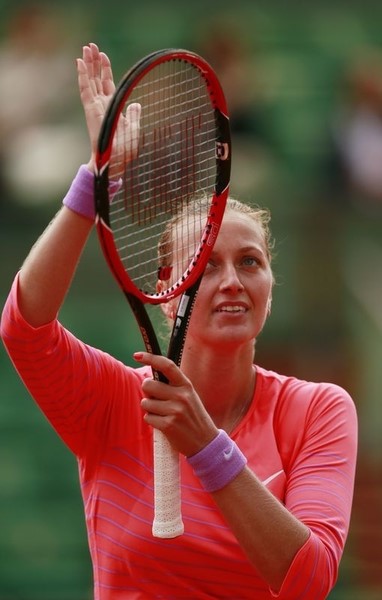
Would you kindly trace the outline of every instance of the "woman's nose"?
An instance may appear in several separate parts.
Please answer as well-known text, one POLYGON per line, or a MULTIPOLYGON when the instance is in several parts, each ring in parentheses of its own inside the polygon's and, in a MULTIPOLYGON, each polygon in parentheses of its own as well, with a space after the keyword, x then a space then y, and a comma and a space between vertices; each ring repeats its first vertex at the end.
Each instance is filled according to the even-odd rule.
POLYGON ((220 284, 220 288, 223 290, 235 291, 235 292, 243 290, 243 285, 240 279, 239 274, 234 264, 228 264, 224 266, 222 272, 222 276, 220 284))

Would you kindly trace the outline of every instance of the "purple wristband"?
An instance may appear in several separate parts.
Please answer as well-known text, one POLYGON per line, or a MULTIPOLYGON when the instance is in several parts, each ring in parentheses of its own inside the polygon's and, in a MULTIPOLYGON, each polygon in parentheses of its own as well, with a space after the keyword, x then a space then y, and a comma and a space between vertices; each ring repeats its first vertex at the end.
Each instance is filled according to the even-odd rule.
POLYGON ((240 473, 247 463, 247 459, 235 443, 224 430, 219 430, 218 434, 211 442, 195 455, 187 458, 188 463, 192 466, 196 475, 200 480, 204 488, 208 492, 213 492, 219 490, 229 483, 240 473))
MULTIPOLYGON (((86 165, 81 165, 66 195, 63 200, 63 204, 68 208, 77 213, 93 221, 95 220, 94 184, 94 174, 88 169, 86 165)), ((110 182, 110 196, 113 197, 121 185, 121 181, 116 182, 110 182)))

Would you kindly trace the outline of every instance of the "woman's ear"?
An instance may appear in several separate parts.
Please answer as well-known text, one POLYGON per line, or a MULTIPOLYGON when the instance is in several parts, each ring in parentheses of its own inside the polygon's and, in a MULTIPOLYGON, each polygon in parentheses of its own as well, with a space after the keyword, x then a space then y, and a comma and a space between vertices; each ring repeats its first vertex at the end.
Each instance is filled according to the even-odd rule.
POLYGON ((271 295, 268 299, 267 308, 267 315, 268 317, 271 313, 272 301, 272 297, 271 295))

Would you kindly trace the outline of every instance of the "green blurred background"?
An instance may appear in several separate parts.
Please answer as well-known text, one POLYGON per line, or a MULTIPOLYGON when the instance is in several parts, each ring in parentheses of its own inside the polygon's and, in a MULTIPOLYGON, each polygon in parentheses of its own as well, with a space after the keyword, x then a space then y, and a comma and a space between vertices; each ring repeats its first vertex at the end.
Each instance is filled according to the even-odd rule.
MULTIPOLYGON (((333 381, 349 389, 357 406, 360 424, 360 447, 352 524, 337 586, 330 596, 331 600, 373 600, 382 597, 382 411, 380 406, 382 350, 382 177, 382 57, 382 6, 380 2, 324 2, 216 0, 75 1, 25 2, 0 0, 0 302, 4 303, 11 281, 33 242, 53 216, 79 164, 88 160, 87 133, 77 92, 75 61, 85 43, 94 41, 111 56, 116 81, 137 60, 154 49, 179 46, 201 53, 218 71, 227 94, 233 125, 233 164, 232 193, 247 201, 270 207, 276 246, 274 269, 277 281, 271 317, 257 344, 257 362, 269 368, 307 379, 333 381)), ((1 346, 0 355, 0 600, 90 600, 92 577, 75 460, 57 438, 24 389, 1 346)), ((132 351, 143 346, 124 300, 108 273, 94 233, 87 248, 61 316, 62 321, 85 341, 103 348, 130 364, 132 351)))

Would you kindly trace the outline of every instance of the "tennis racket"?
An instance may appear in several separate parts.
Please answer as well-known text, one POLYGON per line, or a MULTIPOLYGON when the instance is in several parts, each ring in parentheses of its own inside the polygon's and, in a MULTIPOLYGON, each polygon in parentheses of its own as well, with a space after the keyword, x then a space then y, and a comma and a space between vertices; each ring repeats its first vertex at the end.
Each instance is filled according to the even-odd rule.
MULTIPOLYGON (((187 329, 199 285, 222 220, 229 188, 231 154, 229 122, 225 98, 217 77, 209 64, 196 54, 184 50, 170 49, 152 53, 136 64, 121 80, 108 107, 99 136, 96 160, 95 185, 96 220, 98 236, 109 267, 126 297, 136 318, 147 351, 161 355, 161 349, 148 308, 177 298, 177 310, 167 354, 176 364, 180 364, 187 329), (139 127, 129 125, 131 107, 140 108, 139 127)), ((163 433, 154 428, 154 517, 152 531, 154 536, 164 538, 176 537, 184 532, 181 512, 179 458, 163 433)), ((153 373, 156 379, 167 381, 161 373, 153 373)))

